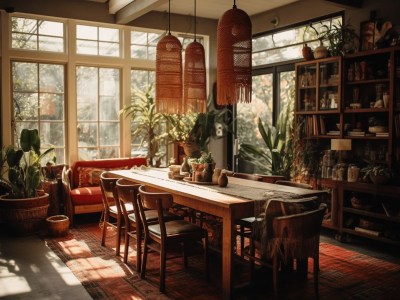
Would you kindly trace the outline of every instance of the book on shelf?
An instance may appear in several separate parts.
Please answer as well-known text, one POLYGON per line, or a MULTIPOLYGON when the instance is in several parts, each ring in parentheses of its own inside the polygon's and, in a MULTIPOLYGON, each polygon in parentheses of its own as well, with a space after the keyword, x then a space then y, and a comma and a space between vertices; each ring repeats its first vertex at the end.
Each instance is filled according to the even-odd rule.
POLYGON ((327 134, 328 135, 332 135, 337 136, 335 135, 340 135, 340 131, 336 131, 330 130, 332 131, 328 131, 327 134))
POLYGON ((354 229, 355 231, 371 235, 376 236, 380 236, 381 234, 381 232, 379 231, 368 229, 367 229, 360 227, 356 226, 354 229))
POLYGON ((349 136, 365 136, 366 133, 363 131, 348 131, 347 134, 349 136))
POLYGON ((388 137, 389 135, 389 133, 387 132, 384 132, 380 133, 376 133, 376 136, 379 137, 388 137))

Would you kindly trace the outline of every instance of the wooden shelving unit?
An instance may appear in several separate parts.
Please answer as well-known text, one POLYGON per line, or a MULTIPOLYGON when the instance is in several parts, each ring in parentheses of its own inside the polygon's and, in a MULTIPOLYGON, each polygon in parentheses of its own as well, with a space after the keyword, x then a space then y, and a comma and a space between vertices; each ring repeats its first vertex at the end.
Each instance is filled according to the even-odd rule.
MULTIPOLYGON (((395 164, 400 165, 400 47, 390 48, 361 52, 342 57, 334 57, 320 60, 301 62, 296 65, 296 105, 295 118, 297 125, 302 126, 301 137, 312 143, 317 143, 330 150, 330 139, 351 139, 352 149, 347 162, 354 163, 362 169, 366 160, 394 169, 395 164), (325 94, 333 92, 337 107, 326 109, 325 94), (371 123, 383 126, 386 133, 384 136, 370 132, 371 123), (311 85, 303 79, 311 74, 311 85), (333 77, 334 84, 326 82, 333 77), (357 135, 348 131, 362 132, 357 135), (384 102, 384 95, 388 101, 384 102)), ((318 188, 327 190, 329 195, 324 201, 328 204, 328 211, 323 223, 324 227, 336 230, 339 236, 350 234, 367 238, 394 245, 400 246, 400 186, 375 185, 370 183, 340 181, 329 178, 323 178, 318 181, 318 188), (350 200, 353 196, 371 204, 371 209, 361 209, 353 207, 350 200), (366 224, 379 229, 368 232, 366 224), (382 202, 391 208, 389 213, 382 206, 382 202)))

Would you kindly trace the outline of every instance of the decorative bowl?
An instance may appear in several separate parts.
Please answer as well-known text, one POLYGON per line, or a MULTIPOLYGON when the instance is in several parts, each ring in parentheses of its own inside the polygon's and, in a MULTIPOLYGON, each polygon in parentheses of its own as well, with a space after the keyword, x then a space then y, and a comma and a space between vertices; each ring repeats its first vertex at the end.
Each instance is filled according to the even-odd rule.
POLYGON ((372 133, 379 133, 388 132, 388 128, 384 126, 377 125, 375 126, 370 126, 368 129, 369 132, 372 133))

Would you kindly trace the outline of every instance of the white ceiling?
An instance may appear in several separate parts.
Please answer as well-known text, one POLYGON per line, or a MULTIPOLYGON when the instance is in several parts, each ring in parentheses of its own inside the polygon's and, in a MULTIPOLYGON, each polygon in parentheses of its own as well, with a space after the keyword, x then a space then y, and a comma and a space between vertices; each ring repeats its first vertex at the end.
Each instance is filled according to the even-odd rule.
MULTIPOLYGON (((111 14, 116 14, 117 23, 125 24, 153 10, 158 11, 168 11, 168 0, 108 0, 109 10, 111 14)), ((234 0, 196 0, 196 14, 200 17, 215 19, 219 19, 224 12, 232 8, 234 0)), ((243 10, 250 16, 298 1, 300 0, 236 0, 236 7, 243 10)), ((171 0, 171 13, 175 14, 190 15, 194 15, 194 0, 171 0)), ((104 0, 90 0, 93 1, 104 2, 104 0)))

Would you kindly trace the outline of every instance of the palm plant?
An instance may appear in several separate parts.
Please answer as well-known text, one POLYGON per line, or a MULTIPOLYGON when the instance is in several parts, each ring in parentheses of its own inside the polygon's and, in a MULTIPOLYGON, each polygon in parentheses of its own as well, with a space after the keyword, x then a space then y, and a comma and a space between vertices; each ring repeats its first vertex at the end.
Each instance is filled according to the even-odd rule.
POLYGON ((165 138, 161 133, 164 125, 162 113, 156 113, 156 107, 154 98, 152 94, 153 85, 149 85, 146 91, 134 90, 130 105, 123 108, 120 113, 132 118, 132 122, 136 125, 132 133, 132 139, 141 138, 140 147, 144 146, 147 147, 147 156, 149 165, 153 165, 155 158, 157 165, 165 153, 159 152, 160 144, 165 138))
POLYGON ((277 121, 276 126, 264 127, 261 118, 258 119, 258 128, 267 149, 262 148, 255 145, 244 143, 240 145, 240 150, 239 154, 243 159, 251 161, 255 165, 262 171, 274 175, 282 175, 290 179, 291 166, 293 161, 293 101, 289 101, 285 108, 280 114, 277 121))

